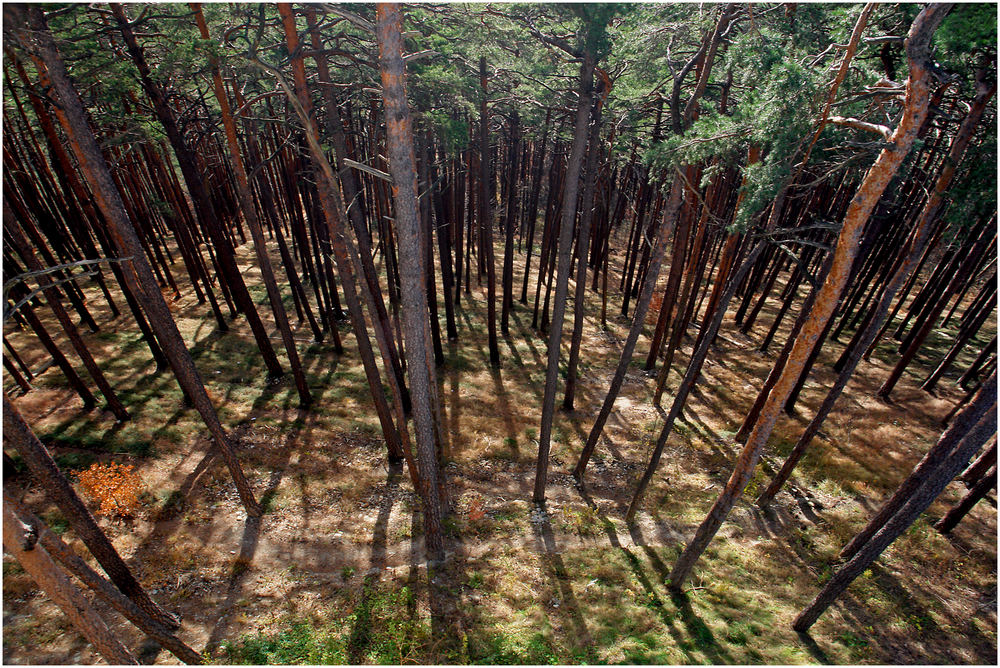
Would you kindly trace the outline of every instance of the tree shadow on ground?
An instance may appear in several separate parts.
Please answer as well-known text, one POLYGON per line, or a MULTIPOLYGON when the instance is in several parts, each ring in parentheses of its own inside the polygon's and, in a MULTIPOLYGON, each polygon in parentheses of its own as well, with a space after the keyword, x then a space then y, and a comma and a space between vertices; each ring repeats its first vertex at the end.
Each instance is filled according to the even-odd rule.
MULTIPOLYGON (((263 517, 246 517, 238 554, 231 563, 224 601, 218 607, 219 617, 212 629, 203 651, 214 652, 224 637, 229 625, 229 616, 236 602, 241 596, 244 582, 251 568, 258 544, 262 527, 267 518, 266 512, 263 517)), ((307 416, 304 411, 299 411, 299 419, 291 423, 293 426, 279 451, 278 460, 272 463, 272 469, 266 487, 258 499, 266 511, 283 478, 292 455, 297 449, 298 435, 302 432, 307 416)))

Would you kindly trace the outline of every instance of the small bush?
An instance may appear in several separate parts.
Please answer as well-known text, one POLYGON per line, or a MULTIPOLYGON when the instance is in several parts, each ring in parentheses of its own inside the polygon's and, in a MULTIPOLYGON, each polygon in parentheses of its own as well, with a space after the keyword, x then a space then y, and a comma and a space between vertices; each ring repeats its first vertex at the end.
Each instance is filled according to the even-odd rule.
POLYGON ((83 494, 99 504, 99 512, 106 515, 132 516, 139 506, 143 485, 132 465, 123 465, 112 462, 107 464, 95 463, 78 474, 78 481, 83 494))

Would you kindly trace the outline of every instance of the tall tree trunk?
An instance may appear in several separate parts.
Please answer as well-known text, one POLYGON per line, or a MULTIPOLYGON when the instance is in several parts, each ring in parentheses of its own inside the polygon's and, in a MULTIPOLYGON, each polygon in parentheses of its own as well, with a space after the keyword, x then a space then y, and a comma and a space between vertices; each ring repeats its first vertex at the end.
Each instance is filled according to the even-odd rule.
POLYGON ((573 411, 578 373, 578 368, 584 321, 584 305, 586 294, 586 277, 592 222, 594 214, 597 159, 600 152, 600 126, 601 110, 609 90, 609 81, 602 79, 605 85, 599 92, 600 98, 595 101, 591 114, 584 185, 581 202, 583 207, 580 218, 580 228, 577 244, 578 260, 575 282, 574 305, 574 317, 567 371, 563 410, 573 411))
POLYGON ((485 56, 481 56, 479 63, 480 87, 480 154, 479 204, 481 237, 483 242, 480 248, 480 267, 485 261, 487 277, 487 319, 490 366, 495 369, 500 367, 500 360, 496 326, 496 288, 493 237, 493 213, 490 198, 490 160, 491 156, 488 127, 487 98, 487 73, 485 56))
POLYGON ((515 220, 520 152, 520 133, 519 118, 515 109, 513 113, 510 129, 510 145, 508 149, 507 184, 507 204, 504 217, 505 237, 502 282, 502 299, 501 332, 504 337, 509 336, 509 317, 513 302, 513 265, 515 220))
MULTIPOLYGON (((127 421, 130 417, 124 406, 118 398, 104 374, 90 353, 76 327, 60 302, 60 298, 51 277, 46 274, 37 274, 36 279, 44 291, 49 305, 78 355, 108 403, 108 407, 119 421, 127 421)), ((3 226, 5 233, 24 261, 27 268, 33 272, 43 272, 43 267, 35 255, 27 238, 13 221, 13 217, 6 202, 3 206, 4 216, 9 222, 3 226)))
POLYGON ((443 510, 438 491, 439 472, 435 437, 434 396, 437 391, 436 375, 429 347, 428 305, 423 283, 424 272, 419 213, 417 207, 417 178, 410 113, 406 97, 405 68, 402 53, 402 18, 399 5, 392 3, 378 3, 376 7, 376 33, 379 50, 379 64, 386 121, 387 146, 396 210, 396 222, 400 253, 401 286, 409 375, 421 479, 424 485, 425 532, 427 553, 435 559, 443 558, 444 548, 441 524, 443 510))
POLYGON ((891 302, 922 256, 930 234, 933 222, 942 202, 944 193, 975 129, 987 101, 995 89, 995 85, 980 88, 977 97, 953 142, 945 167, 940 174, 936 183, 916 222, 910 241, 902 255, 904 259, 886 287, 870 319, 865 323, 863 333, 858 340, 852 343, 851 352, 832 387, 814 417, 805 430, 768 487, 756 501, 759 506, 767 506, 787 480, 813 438, 819 431, 860 361, 862 354, 872 343, 886 318, 891 302))
POLYGON ((278 79, 305 126, 306 141, 312 158, 317 167, 315 171, 318 196, 322 204, 320 211, 328 228, 333 254, 336 262, 369 388, 385 438, 390 459, 397 461, 406 458, 410 468, 410 474, 415 477, 419 475, 409 456, 405 423, 401 414, 401 406, 396 403, 398 425, 394 422, 368 335, 366 323, 358 295, 357 275, 360 271, 360 259, 346 229, 346 213, 336 185, 334 169, 327 159, 319 143, 319 137, 308 92, 304 64, 299 47, 298 34, 291 4, 278 2, 277 7, 281 17, 289 53, 293 54, 292 63, 294 90, 289 87, 283 78, 278 79))
POLYGON ((584 473, 620 391, 630 364, 640 335, 644 327, 646 317, 659 274, 668 239, 674 227, 682 199, 683 185, 680 177, 675 174, 664 211, 664 215, 655 237, 645 280, 634 309, 632 323, 625 341, 621 355, 609 388, 583 450, 573 471, 574 477, 582 483, 584 473))
POLYGON ((213 204, 208 195, 201 175, 196 165, 195 157, 177 125, 173 110, 169 106, 162 88, 155 83, 144 55, 136 40, 123 6, 112 2, 111 8, 130 55, 139 71, 142 87, 152 102, 157 117, 164 129, 176 156, 189 192, 194 202, 196 212, 204 228, 211 238, 226 282, 239 309, 247 319, 268 372, 269 378, 275 379, 281 376, 283 372, 236 263, 232 245, 225 236, 213 204))
POLYGON ((593 93, 594 54, 585 49, 580 70, 578 106, 575 121, 573 141, 566 171, 561 224, 557 250, 558 272, 553 313, 549 332, 546 382, 544 391, 533 499, 537 504, 545 501, 545 487, 548 469, 550 441, 554 414, 562 335, 570 274, 572 270, 572 245, 580 176, 588 135, 588 129, 593 93))

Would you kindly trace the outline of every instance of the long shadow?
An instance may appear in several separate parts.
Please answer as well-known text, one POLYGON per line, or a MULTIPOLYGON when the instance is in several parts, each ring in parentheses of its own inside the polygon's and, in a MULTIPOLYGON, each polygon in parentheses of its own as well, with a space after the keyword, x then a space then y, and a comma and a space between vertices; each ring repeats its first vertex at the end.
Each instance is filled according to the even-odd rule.
MULTIPOLYGON (((219 607, 220 615, 210 634, 204 652, 215 652, 229 626, 229 615, 242 593, 244 582, 251 567, 258 545, 265 516, 257 518, 248 517, 245 521, 240 544, 240 551, 232 563, 226 589, 226 597, 219 607)), ((294 445, 305 421, 304 411, 300 411, 299 420, 295 421, 281 450, 282 458, 272 469, 267 486, 260 496, 260 500, 265 507, 276 492, 283 478, 289 461, 295 449, 294 445)))
MULTIPOLYGON (((651 607, 655 609, 664 624, 678 641, 678 646, 687 656, 691 662, 703 662, 691 654, 682 638, 682 633, 675 623, 675 617, 668 612, 659 594, 653 585, 639 559, 626 547, 622 545, 610 520, 604 513, 600 511, 586 490, 580 489, 580 495, 591 508, 595 509, 611 544, 621 552, 634 575, 644 589, 651 607)), ((693 639, 697 647, 701 649, 710 662, 716 664, 733 663, 733 658, 715 639, 714 635, 709 628, 693 610, 686 594, 671 593, 671 599, 679 614, 687 636, 693 639)), ((633 524, 628 529, 634 543, 641 546, 661 581, 668 580, 669 570, 652 547, 648 545, 637 524, 633 524)))
MULTIPOLYGON (((582 649, 588 653, 587 660, 593 660, 592 652, 593 640, 570 583, 570 576, 558 551, 548 512, 541 514, 541 522, 532 522, 532 528, 543 566, 559 590, 559 607, 565 607, 575 635, 575 649, 582 649)), ((540 507, 544 511, 544 504, 540 507)))
POLYGON ((672 601, 680 614, 683 623, 689 635, 712 662, 716 664, 725 663, 733 663, 732 656, 718 644, 711 630, 694 611, 690 603, 687 593, 676 593, 671 591, 670 595, 672 601))
POLYGON ((517 439, 518 431, 517 425, 512 416, 511 411, 511 406, 508 393, 503 382, 502 373, 502 369, 494 369, 490 368, 489 372, 496 391, 496 396, 499 403, 499 408, 507 431, 507 435, 511 442, 516 443, 517 439))
POLYGON ((797 634, 800 641, 805 648, 814 659, 819 663, 827 665, 833 664, 830 658, 816 642, 807 632, 798 632, 797 634))
MULTIPOLYGON (((685 594, 672 594, 671 598, 680 615, 686 629, 684 632, 677 626, 675 617, 667 609, 638 558, 626 547, 621 544, 610 520, 606 516, 598 514, 610 541, 621 553, 636 579, 642 587, 649 602, 648 606, 655 610, 663 624, 677 641, 677 646, 685 655, 690 663, 705 663, 700 658, 693 655, 689 649, 691 643, 685 640, 685 636, 691 637, 713 664, 733 663, 732 657, 720 647, 711 631, 692 609, 685 594)), ((651 548, 645 547, 647 557, 652 553, 651 561, 658 574, 665 579, 666 567, 651 548)), ((640 533, 639 540, 644 542, 640 533)), ((637 538, 633 534, 633 542, 637 538)))
POLYGON ((386 482, 386 491, 381 501, 378 514, 373 528, 371 554, 369 562, 369 569, 363 579, 361 597, 355 609, 355 622, 350 631, 347 647, 348 655, 352 663, 358 664, 363 661, 371 640, 371 618, 373 589, 377 586, 386 563, 387 533, 388 524, 402 472, 402 464, 391 464, 386 482))

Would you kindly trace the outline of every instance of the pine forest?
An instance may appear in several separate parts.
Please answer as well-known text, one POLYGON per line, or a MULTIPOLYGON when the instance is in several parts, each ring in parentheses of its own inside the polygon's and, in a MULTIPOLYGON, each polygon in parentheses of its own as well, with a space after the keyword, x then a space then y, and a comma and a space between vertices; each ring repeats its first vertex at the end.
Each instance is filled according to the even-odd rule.
POLYGON ((997 4, 817 3, 3 3, 3 662, 9 664, 996 664, 997 648, 997 4))

